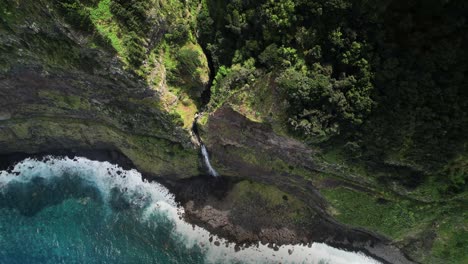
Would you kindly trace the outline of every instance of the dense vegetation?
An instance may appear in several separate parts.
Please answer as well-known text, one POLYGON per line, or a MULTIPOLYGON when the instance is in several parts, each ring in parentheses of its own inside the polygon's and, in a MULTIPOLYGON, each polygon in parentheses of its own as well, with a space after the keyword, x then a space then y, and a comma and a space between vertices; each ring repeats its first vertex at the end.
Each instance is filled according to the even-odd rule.
POLYGON ((426 1, 305 0, 295 1, 230 1, 227 5, 218 0, 206 0, 199 16, 201 39, 210 53, 218 73, 213 90, 218 101, 231 90, 244 86, 238 84, 248 82, 262 71, 271 71, 277 76, 276 82, 289 103, 287 122, 292 133, 313 144, 320 143, 325 147, 342 145, 350 156, 369 161, 390 164, 437 175, 441 193, 446 194, 457 193, 467 188, 468 170, 466 159, 466 136, 468 132, 468 63, 468 53, 464 48, 468 45, 467 3, 461 0, 449 1, 438 0, 426 1), (229 80, 219 85, 215 85, 223 78, 229 80))
MULTIPOLYGON (((209 0, 191 1, 169 0, 32 0, 26 1, 0 0, 1 30, 9 31, 16 22, 25 34, 17 34, 21 42, 11 42, 6 34, 1 46, 1 60, 7 57, 8 63, 0 63, 0 72, 8 71, 20 60, 37 58, 59 69, 79 68, 88 72, 109 75, 115 69, 124 74, 132 74, 157 93, 157 98, 130 98, 122 98, 112 115, 124 120, 121 113, 127 113, 130 120, 136 117, 152 118, 151 114, 136 114, 132 109, 142 105, 172 113, 170 121, 191 129, 194 113, 200 110, 200 96, 209 83, 210 72, 205 54, 210 58, 214 72, 209 112, 226 103, 231 104, 246 100, 247 117, 256 121, 269 123, 278 135, 295 137, 311 145, 318 163, 340 167, 342 174, 302 175, 301 168, 282 163, 277 166, 268 159, 264 163, 278 171, 284 168, 317 181, 322 177, 354 182, 364 178, 363 191, 339 187, 320 190, 334 209, 330 213, 341 222, 369 229, 392 238, 402 249, 414 244, 421 260, 436 258, 452 263, 464 263, 467 242, 466 207, 468 172, 468 154, 466 149, 468 128, 467 37, 468 2, 460 0, 405 1, 401 0, 258 0, 209 0), (28 18, 32 22, 25 29, 23 21, 29 11, 26 5, 49 15, 40 18, 28 18), (59 21, 60 29, 68 34, 58 35, 47 26, 50 19, 59 21), (415 243, 426 242, 424 237, 433 237, 434 243, 425 248, 415 243), (109 59, 101 62, 98 53, 109 59), (109 66, 112 71, 102 71, 109 66)), ((59 108, 70 107, 74 109, 89 108, 89 103, 74 95, 63 97, 51 92, 40 95, 59 108)), ((102 93, 111 98, 126 96, 106 88, 96 89, 92 91, 102 93)), ((135 126, 130 122, 132 131, 144 131, 146 120, 135 126)), ((182 151, 167 151, 172 159, 182 156, 182 151)), ((153 162, 142 149, 133 153, 153 162)), ((156 119, 151 132, 160 129, 156 119)), ((100 108, 95 112, 110 115, 100 108)))
MULTIPOLYGON (((127 53, 128 62, 135 67, 139 67, 146 58, 147 49, 158 36, 152 26, 158 24, 154 17, 149 17, 148 11, 153 3, 149 0, 145 1, 129 1, 109 0, 105 2, 106 5, 122 26, 126 33, 122 41, 127 53)), ((89 0, 84 1, 76 0, 55 0, 54 4, 64 16, 67 22, 79 29, 88 32, 94 30, 94 27, 90 10, 101 1, 89 0)))
POLYGON ((464 48, 468 43, 466 14, 468 10, 468 3, 460 0, 405 1, 401 0, 336 0, 234 1, 204 0, 200 3, 192 2, 146 0, 142 1, 104 0, 50 0, 53 5, 69 24, 82 31, 93 33, 96 44, 113 48, 128 65, 142 76, 147 74, 162 49, 169 84, 197 99, 207 84, 207 66, 203 59, 203 51, 195 45, 197 36, 210 56, 217 74, 214 80, 212 103, 219 106, 232 91, 249 84, 268 72, 273 72, 278 87, 289 104, 284 122, 292 134, 311 144, 321 144, 325 149, 341 146, 349 156, 375 164, 383 163, 398 170, 403 166, 420 172, 409 185, 420 184, 426 174, 431 174, 442 195, 456 194, 466 190, 468 178, 466 139, 468 132, 468 89, 467 70, 468 53, 464 48))

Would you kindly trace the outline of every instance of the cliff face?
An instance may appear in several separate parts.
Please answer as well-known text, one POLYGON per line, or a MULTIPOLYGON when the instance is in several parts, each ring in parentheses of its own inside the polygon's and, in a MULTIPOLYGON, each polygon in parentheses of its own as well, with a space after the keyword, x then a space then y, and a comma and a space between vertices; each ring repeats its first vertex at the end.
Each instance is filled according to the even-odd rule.
MULTIPOLYGON (((378 178, 405 177, 418 177, 418 171, 412 171, 405 168, 386 167, 381 165, 370 167, 359 162, 351 163, 342 157, 339 148, 331 151, 318 145, 309 144, 288 134, 281 124, 284 103, 271 76, 266 74, 251 85, 245 87, 223 99, 223 104, 202 115, 199 125, 202 139, 209 149, 213 165, 221 175, 235 177, 240 176, 268 185, 273 185, 303 202, 309 208, 321 217, 315 218, 309 217, 307 223, 327 229, 322 221, 338 222, 348 224, 346 228, 334 226, 335 230, 342 228, 342 235, 348 239, 356 239, 354 244, 358 246, 360 227, 373 232, 370 236, 376 239, 375 246, 366 249, 373 254, 393 263, 403 262, 401 256, 393 259, 391 246, 396 246, 412 260, 427 263, 437 263, 440 259, 439 250, 450 250, 446 244, 441 244, 437 238, 443 238, 453 241, 463 240, 464 235, 454 234, 454 230, 464 230, 466 223, 464 214, 458 214, 457 210, 465 210, 462 200, 442 203, 438 198, 427 193, 429 186, 425 185, 418 188, 396 184, 390 185, 378 178)), ((326 240, 331 243, 339 243, 341 237, 330 231, 326 240)), ((366 248, 362 243, 358 248, 366 248)))
MULTIPOLYGON (((92 29, 84 30, 68 23, 69 13, 63 14, 62 9, 66 1, 2 1, 1 5, 0 50, 1 67, 0 76, 0 153, 24 152, 28 153, 49 152, 60 149, 113 149, 127 156, 139 170, 151 175, 187 177, 198 174, 198 159, 197 152, 191 142, 189 131, 181 127, 183 122, 190 123, 190 116, 196 107, 192 101, 181 103, 185 95, 191 92, 169 91, 170 87, 166 83, 166 68, 161 62, 163 53, 161 46, 162 38, 153 39, 152 47, 145 45, 148 55, 144 63, 156 65, 149 70, 129 64, 126 55, 128 51, 119 53, 105 34, 100 16, 94 19, 92 29), (177 113, 178 108, 187 121, 182 121, 177 113), (159 76, 157 82, 152 80, 159 76)), ((100 3, 81 7, 92 14, 109 7, 100 3)), ((200 69, 201 86, 206 81, 207 63, 193 66, 200 69)), ((124 32, 124 27, 111 17, 104 22, 115 25, 114 30, 124 32)), ((188 46, 190 50, 197 48, 195 43, 188 46)), ((176 74, 187 79, 185 72, 176 74)), ((199 80, 195 77, 190 80, 195 83, 199 80)), ((121 39, 112 39, 117 43, 121 39)))
MULTIPOLYGON (((412 105, 405 101, 392 102, 392 98, 406 98, 415 91, 405 86, 386 96, 372 98, 370 90, 376 82, 407 84, 405 67, 393 74, 389 69, 400 68, 391 56, 383 58, 385 71, 371 73, 368 39, 362 39, 341 19, 358 17, 349 1, 296 1, 286 1, 279 7, 276 1, 263 1, 261 5, 249 1, 226 4, 221 1, 93 0, 1 0, 0 6, 0 155, 19 152, 31 154, 58 151, 111 150, 124 155, 143 174, 167 179, 186 178, 200 174, 198 151, 192 142, 191 128, 196 111, 207 110, 199 119, 200 136, 207 146, 215 168, 222 175, 238 181, 226 197, 218 198, 214 188, 199 202, 186 201, 187 210, 194 219, 227 236, 241 236, 240 242, 265 241, 298 242, 313 238, 342 246, 354 238, 354 248, 366 249, 374 254, 406 261, 394 247, 400 248, 414 260, 430 263, 459 262, 465 259, 467 233, 466 182, 466 140, 463 136, 465 115, 464 92, 459 92, 460 74, 445 75, 451 88, 446 99, 454 100, 455 116, 429 113, 425 106, 434 104, 426 97, 418 107, 420 116, 400 118, 412 105), (429 116, 435 116, 452 127, 448 137, 437 121, 431 135, 448 141, 440 149, 456 156, 444 156, 427 147, 420 149, 419 133, 432 124, 429 116), (366 124, 373 100, 380 99, 381 107, 366 124), (440 182, 456 189, 445 196, 439 193, 440 182), (368 129, 383 120, 385 124, 375 133, 368 129), (379 143, 366 145, 363 139, 367 132, 372 134, 368 140, 379 143), (212 80, 211 99, 206 109, 202 109, 209 93, 212 80), (261 217, 251 226, 251 215, 260 212, 261 217), (251 200, 260 200, 264 206, 251 206, 251 200), (364 150, 372 150, 376 157, 365 156, 364 150), (394 117, 386 112, 386 108, 397 111, 394 117), (278 209, 286 212, 284 217, 277 216, 278 209), (291 229, 276 232, 283 225, 291 229), (262 227, 267 226, 268 232, 262 233, 262 227), (450 121, 460 115, 459 122, 450 121), (366 240, 381 246, 368 245, 366 240), (460 141, 460 147, 450 147, 460 141)), ((358 21, 363 28, 375 28, 373 13, 365 8, 369 21, 358 21)), ((190 200, 191 186, 183 188, 190 200)), ((425 85, 434 84, 424 79, 419 81, 425 85)), ((446 58, 443 53, 433 57, 446 58)), ((397 50, 386 50, 397 55, 397 50)))
POLYGON ((468 226, 466 200, 468 176, 467 158, 468 106, 467 80, 468 54, 464 48, 468 42, 465 14, 468 8, 464 1, 432 1, 430 6, 421 1, 354 1, 350 0, 328 1, 236 1, 225 4, 217 0, 206 0, 200 17, 201 39, 213 60, 216 70, 210 103, 204 117, 200 118, 202 137, 209 150, 215 166, 223 174, 232 176, 239 174, 278 187, 314 204, 325 205, 327 214, 342 223, 375 231, 389 238, 413 259, 423 263, 466 262, 467 256, 458 252, 467 250, 468 226))

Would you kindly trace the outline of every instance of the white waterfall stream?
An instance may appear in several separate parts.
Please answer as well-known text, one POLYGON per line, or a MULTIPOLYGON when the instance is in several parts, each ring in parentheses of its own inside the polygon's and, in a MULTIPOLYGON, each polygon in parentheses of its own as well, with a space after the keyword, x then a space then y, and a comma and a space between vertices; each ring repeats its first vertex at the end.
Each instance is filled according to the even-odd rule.
POLYGON ((207 168, 210 175, 215 177, 219 176, 219 175, 212 166, 210 162, 210 161, 209 157, 208 152, 204 144, 203 143, 199 143, 201 144, 201 151, 205 165, 207 168))
POLYGON ((197 121, 200 115, 198 112, 195 116, 194 122, 192 128, 192 130, 199 145, 200 145, 201 153, 203 157, 203 162, 208 171, 209 175, 214 177, 218 177, 219 175, 216 171, 212 166, 210 161, 208 152, 206 147, 203 143, 200 137, 198 132, 197 121))

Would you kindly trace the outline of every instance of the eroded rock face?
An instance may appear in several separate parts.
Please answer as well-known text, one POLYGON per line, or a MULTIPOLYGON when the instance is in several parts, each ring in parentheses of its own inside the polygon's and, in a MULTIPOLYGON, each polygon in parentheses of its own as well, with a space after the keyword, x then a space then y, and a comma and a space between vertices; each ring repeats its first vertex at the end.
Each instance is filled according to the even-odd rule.
MULTIPOLYGON (((253 122, 229 107, 226 106, 219 109, 209 116, 209 122, 207 128, 207 132, 205 135, 210 146, 215 148, 222 147, 248 148, 253 150, 270 156, 279 158, 289 164, 294 165, 309 166, 309 168, 314 169, 316 163, 311 158, 313 151, 302 143, 291 138, 277 135, 273 131, 267 124, 253 122)), ((255 160, 250 160, 250 162, 255 162, 255 160)))
MULTIPOLYGON (((207 123, 200 128, 203 139, 209 150, 213 164, 220 174, 233 178, 240 177, 278 188, 278 191, 286 194, 284 201, 287 207, 270 211, 268 203, 264 204, 258 194, 269 194, 268 190, 251 191, 239 196, 234 194, 240 190, 235 186, 222 200, 216 199, 194 200, 187 204, 187 217, 195 222, 206 223, 206 227, 212 229, 241 243, 256 241, 283 243, 307 243, 313 241, 324 242, 340 247, 363 250, 385 262, 394 263, 411 263, 389 239, 372 232, 343 225, 336 221, 329 215, 327 202, 320 194, 313 182, 325 184, 327 179, 314 180, 320 173, 333 172, 334 167, 328 167, 322 162, 314 160, 317 153, 311 148, 292 138, 276 134, 268 124, 253 122, 228 106, 224 106, 209 115, 207 123), (299 211, 308 212, 307 221, 299 223, 290 223, 287 218, 278 217, 278 215, 287 215, 292 205, 288 200, 296 200, 302 204, 299 211), (264 223, 262 219, 269 219, 264 223)), ((351 189, 358 187, 349 185, 351 189)), ((341 185, 345 182, 336 181, 341 185)))
POLYGON ((230 178, 216 179, 211 177, 201 178, 197 177, 176 182, 166 183, 175 194, 177 201, 184 205, 185 211, 184 218, 190 222, 204 227, 212 232, 240 245, 263 243, 273 243, 277 245, 318 242, 324 242, 337 247, 352 250, 361 250, 381 260, 385 263, 411 263, 388 239, 364 230, 342 225, 314 210, 311 206, 292 195, 284 192, 275 186, 262 184, 247 180, 242 180, 234 177, 230 178))
POLYGON ((109 49, 91 44, 93 36, 74 29, 65 23, 52 7, 48 7, 45 2, 31 1, 21 1, 16 3, 10 2, 6 3, 3 12, 11 11, 9 15, 1 19, 3 25, 0 30, 0 154, 17 153, 53 153, 58 150, 110 150, 118 152, 129 158, 136 168, 145 174, 166 177, 189 177, 198 174, 198 155, 190 140, 190 134, 175 123, 174 117, 160 107, 159 94, 150 88, 147 82, 124 66, 123 62, 109 49), (23 11, 29 15, 23 16, 23 11))
POLYGON ((275 134, 268 125, 254 122, 249 120, 229 107, 222 107, 210 115, 207 123, 202 130, 202 136, 210 152, 213 165, 221 175, 230 176, 244 177, 268 184, 273 184, 288 192, 296 193, 305 200, 309 201, 320 210, 325 207, 326 203, 317 193, 316 189, 298 173, 303 172, 313 173, 320 170, 313 159, 313 151, 300 142, 293 139, 275 134))
POLYGON ((114 80, 87 74, 79 71, 69 72, 55 72, 45 76, 35 67, 17 65, 15 69, 1 76, 0 81, 0 107, 9 111, 1 114, 0 123, 0 154, 15 152, 34 153, 52 151, 59 149, 113 149, 122 153, 130 158, 138 169, 151 175, 178 175, 188 177, 198 174, 198 160, 196 151, 191 145, 188 133, 180 128, 175 127, 168 115, 158 109, 144 104, 144 100, 158 100, 155 94, 134 80, 121 78, 126 81, 128 86, 114 80))
POLYGON ((8 112, 0 112, 0 121, 9 120, 11 118, 11 114, 8 112))

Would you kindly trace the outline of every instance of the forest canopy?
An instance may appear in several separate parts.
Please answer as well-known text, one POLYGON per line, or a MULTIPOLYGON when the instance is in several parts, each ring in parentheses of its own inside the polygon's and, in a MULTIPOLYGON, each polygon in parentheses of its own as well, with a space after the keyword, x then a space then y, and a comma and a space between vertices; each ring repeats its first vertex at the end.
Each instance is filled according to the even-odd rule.
MULTIPOLYGON (((468 178, 467 156, 468 112, 468 51, 468 26, 467 22, 468 2, 461 0, 418 0, 414 1, 394 0, 283 0, 230 0, 202 0, 200 6, 196 3, 171 2, 169 6, 175 10, 161 14, 157 6, 165 3, 155 0, 133 1, 113 0, 53 0, 55 7, 65 15, 67 22, 84 31, 93 31, 93 23, 88 6, 100 12, 100 6, 106 6, 121 28, 119 41, 112 44, 133 68, 140 68, 156 44, 162 39, 176 46, 182 46, 195 37, 200 41, 212 64, 214 73, 212 102, 219 105, 233 91, 263 74, 270 73, 275 77, 275 85, 288 103, 284 120, 290 134, 309 143, 331 148, 344 145, 351 155, 373 163, 389 163, 436 175, 444 192, 451 193, 466 189, 468 178), (197 10, 194 23, 179 23, 174 14, 182 9, 179 5, 185 5, 192 10, 197 10)), ((176 48, 174 58, 184 62, 168 70, 169 75, 191 75, 185 71, 198 70, 197 52, 176 48)), ((173 78, 173 84, 189 87, 203 85, 198 82, 173 78)), ((100 41, 108 46, 113 41, 105 38, 100 41)))
MULTIPOLYGON (((320 0, 276 1, 272 0, 250 1, 232 0, 227 4, 219 0, 206 0, 198 19, 200 37, 210 54, 217 69, 224 71, 232 65, 244 65, 246 61, 254 61, 255 68, 274 73, 277 77, 276 82, 289 103, 287 123, 292 134, 314 144, 320 143, 325 146, 341 142, 352 147, 354 154, 368 160, 381 161, 389 160, 420 170, 440 173, 440 179, 446 186, 445 191, 459 191, 465 188, 468 177, 468 167, 460 162, 465 158, 468 129, 468 86, 467 77, 468 45, 467 2, 459 0, 404 1, 400 0, 377 1, 373 0, 320 0)), ((236 89, 231 85, 215 89, 236 89)))

